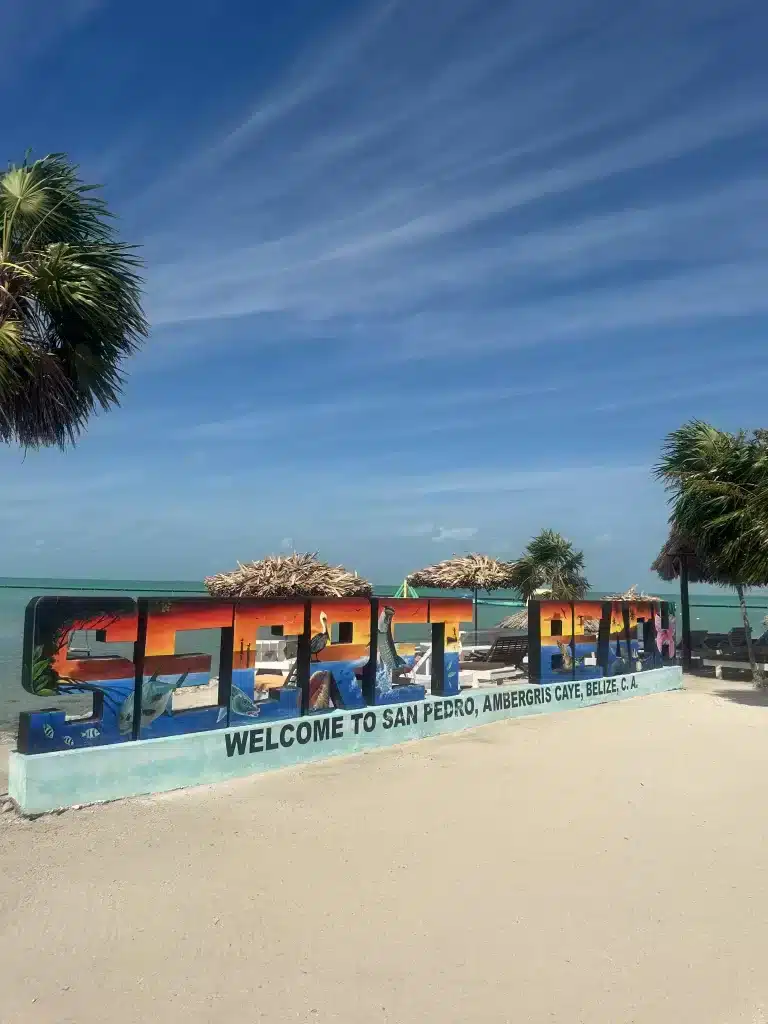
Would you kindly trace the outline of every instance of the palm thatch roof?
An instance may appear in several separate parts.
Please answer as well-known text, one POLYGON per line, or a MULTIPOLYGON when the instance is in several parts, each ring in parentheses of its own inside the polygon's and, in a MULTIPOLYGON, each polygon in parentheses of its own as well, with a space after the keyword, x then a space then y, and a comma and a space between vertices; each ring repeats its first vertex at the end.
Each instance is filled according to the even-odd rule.
POLYGON ((686 556, 689 582, 694 583, 703 583, 728 585, 729 581, 720 579, 712 566, 708 565, 706 559, 698 552, 695 544, 674 527, 672 527, 668 538, 650 568, 668 583, 680 577, 683 554, 686 556))
POLYGON ((606 595, 605 600, 616 601, 661 601, 660 597, 654 595, 650 595, 640 590, 638 586, 633 584, 629 589, 622 593, 612 594, 606 595))
POLYGON ((513 563, 505 562, 484 554, 468 554, 463 556, 456 556, 409 574, 408 583, 414 586, 441 589, 482 589, 488 591, 512 587, 513 563))
POLYGON ((315 553, 295 553, 288 555, 269 556, 261 560, 238 565, 237 569, 205 578, 204 584, 210 595, 221 598, 285 598, 316 597, 335 598, 369 596, 372 592, 371 584, 366 580, 340 566, 332 566, 318 559, 315 553))
POLYGON ((526 630, 528 626, 528 612, 526 607, 503 619, 499 624, 499 628, 513 630, 526 630))

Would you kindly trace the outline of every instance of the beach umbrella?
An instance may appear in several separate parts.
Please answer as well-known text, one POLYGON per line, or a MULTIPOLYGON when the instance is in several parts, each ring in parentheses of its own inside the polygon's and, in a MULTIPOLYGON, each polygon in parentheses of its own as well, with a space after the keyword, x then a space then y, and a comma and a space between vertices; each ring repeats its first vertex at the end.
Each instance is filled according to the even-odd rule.
POLYGON ((504 629, 508 629, 518 631, 527 630, 528 624, 528 611, 526 607, 501 620, 499 624, 499 628, 504 629))
POLYGON ((417 591, 409 582, 407 576, 401 584, 393 596, 398 599, 402 598, 409 599, 418 599, 419 595, 417 591))
POLYGON ((716 572, 697 551, 696 545, 673 527, 668 538, 651 566, 652 571, 656 572, 663 581, 670 582, 685 576, 688 582, 721 585, 730 585, 728 580, 719 578, 716 572))
POLYGON ((729 585, 730 581, 718 577, 717 572, 697 550, 695 543, 672 526, 668 538, 650 568, 665 581, 670 582, 676 579, 680 579, 682 623, 682 657, 684 670, 690 670, 691 662, 689 584, 697 582, 720 585, 729 585))
POLYGON ((316 553, 294 553, 287 555, 271 555, 256 561, 241 564, 234 570, 207 577, 204 582, 208 593, 217 598, 300 598, 313 597, 336 598, 367 596, 372 595, 372 586, 368 581, 340 566, 332 566, 318 559, 316 553))
POLYGON ((623 593, 611 594, 605 596, 604 600, 609 601, 646 601, 657 602, 662 599, 657 596, 647 594, 639 590, 638 585, 633 585, 623 593))
POLYGON ((489 592, 493 590, 506 589, 512 586, 513 564, 499 560, 487 555, 473 553, 461 556, 455 556, 412 573, 407 578, 409 585, 439 589, 451 589, 472 590, 474 598, 474 636, 477 643, 478 621, 478 590, 489 592))

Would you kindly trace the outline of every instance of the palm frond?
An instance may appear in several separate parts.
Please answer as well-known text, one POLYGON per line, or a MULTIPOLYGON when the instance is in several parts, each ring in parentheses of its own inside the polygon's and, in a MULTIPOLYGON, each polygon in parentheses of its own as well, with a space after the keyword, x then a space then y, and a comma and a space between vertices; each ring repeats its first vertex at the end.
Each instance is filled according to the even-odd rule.
POLYGON ((110 212, 93 187, 80 182, 77 169, 62 154, 55 154, 38 161, 11 168, 0 178, 0 438, 27 446, 74 443, 92 413, 99 408, 107 409, 118 402, 122 385, 122 362, 136 350, 149 330, 141 306, 141 260, 134 249, 116 240, 110 212))
MULTIPOLYGON (((749 435, 745 432, 729 433, 694 419, 666 438, 655 474, 665 482, 671 506, 671 538, 686 538, 695 556, 698 571, 709 581, 738 586, 768 585, 768 444, 762 430, 749 435)), ((662 573, 675 571, 674 558, 666 557, 663 549, 656 564, 662 573)))
POLYGON ((533 598, 537 591, 545 587, 550 590, 552 598, 566 601, 575 600, 586 595, 590 586, 584 572, 584 554, 573 547, 572 543, 554 530, 545 529, 529 542, 523 555, 513 565, 512 584, 527 601, 533 598))

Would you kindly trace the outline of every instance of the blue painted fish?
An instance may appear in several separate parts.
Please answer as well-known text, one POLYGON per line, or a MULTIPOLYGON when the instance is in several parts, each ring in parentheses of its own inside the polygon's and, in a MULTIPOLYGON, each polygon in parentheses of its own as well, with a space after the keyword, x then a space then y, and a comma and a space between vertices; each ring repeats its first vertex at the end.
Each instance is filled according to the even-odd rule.
MULTIPOLYGON (((154 674, 142 687, 141 725, 143 729, 148 726, 169 709, 173 692, 183 684, 188 674, 184 672, 176 682, 160 681, 154 674)), ((118 729, 121 734, 126 734, 132 731, 134 714, 134 695, 132 690, 119 708, 118 721, 118 729)))
POLYGON ((240 689, 233 685, 232 687, 230 701, 230 710, 235 714, 253 717, 258 717, 260 713, 260 707, 240 689))
MULTIPOLYGON (((254 718, 259 716, 261 710, 259 704, 255 702, 236 686, 232 684, 229 707, 231 712, 235 714, 254 718)), ((227 714, 227 707, 220 707, 217 717, 217 724, 224 720, 227 714)))

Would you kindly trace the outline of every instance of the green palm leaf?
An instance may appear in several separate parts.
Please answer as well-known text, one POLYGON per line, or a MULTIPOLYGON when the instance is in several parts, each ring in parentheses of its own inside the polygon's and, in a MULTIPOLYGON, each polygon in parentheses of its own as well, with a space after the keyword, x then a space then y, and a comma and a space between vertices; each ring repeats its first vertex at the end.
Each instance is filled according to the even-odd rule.
POLYGON ((519 591, 524 600, 529 600, 542 588, 548 589, 554 599, 567 601, 576 600, 585 596, 589 589, 589 584, 584 574, 584 552, 576 551, 571 542, 555 531, 546 528, 529 542, 523 555, 513 565, 513 586, 519 591))
POLYGON ((695 420, 685 424, 666 438, 655 474, 666 485, 671 505, 670 525, 674 534, 695 539, 696 556, 711 580, 734 587, 738 595, 747 636, 748 653, 755 682, 763 682, 752 649, 744 591, 746 587, 768 585, 768 434, 764 431, 728 433, 702 421, 695 420))
POLYGON ((37 646, 34 651, 32 663, 31 680, 31 692, 38 696, 52 696, 58 694, 58 676, 52 666, 52 658, 44 656, 42 647, 37 646))
POLYGON ((136 350, 148 330, 141 305, 141 262, 134 248, 120 243, 115 237, 111 214, 94 187, 79 181, 76 167, 59 153, 38 161, 10 167, 0 178, 0 439, 31 446, 74 443, 90 417, 98 408, 107 409, 118 403, 122 384, 121 362, 136 350))

